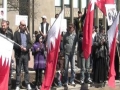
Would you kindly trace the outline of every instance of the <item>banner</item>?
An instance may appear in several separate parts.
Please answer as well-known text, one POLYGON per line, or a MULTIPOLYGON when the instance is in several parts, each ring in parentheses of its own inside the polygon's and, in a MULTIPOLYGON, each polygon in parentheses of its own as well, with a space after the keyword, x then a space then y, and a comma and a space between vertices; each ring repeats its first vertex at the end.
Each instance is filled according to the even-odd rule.
POLYGON ((15 25, 19 26, 20 25, 20 21, 24 20, 26 22, 26 26, 28 26, 28 16, 26 15, 17 15, 16 14, 15 25))
POLYGON ((5 14, 4 9, 5 8, 0 8, 0 19, 4 19, 5 14))
POLYGON ((111 26, 117 15, 116 4, 107 4, 105 5, 106 9, 106 12, 107 16, 108 26, 111 26))

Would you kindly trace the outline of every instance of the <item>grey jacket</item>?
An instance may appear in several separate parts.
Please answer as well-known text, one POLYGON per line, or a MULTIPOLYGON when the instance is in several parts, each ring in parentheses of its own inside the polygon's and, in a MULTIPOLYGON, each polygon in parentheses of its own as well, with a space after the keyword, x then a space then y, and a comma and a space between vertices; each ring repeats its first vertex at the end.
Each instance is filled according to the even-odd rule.
POLYGON ((76 54, 77 50, 76 46, 77 42, 78 41, 77 36, 75 32, 75 30, 71 35, 68 31, 63 37, 63 43, 64 53, 69 55, 72 54, 76 54))

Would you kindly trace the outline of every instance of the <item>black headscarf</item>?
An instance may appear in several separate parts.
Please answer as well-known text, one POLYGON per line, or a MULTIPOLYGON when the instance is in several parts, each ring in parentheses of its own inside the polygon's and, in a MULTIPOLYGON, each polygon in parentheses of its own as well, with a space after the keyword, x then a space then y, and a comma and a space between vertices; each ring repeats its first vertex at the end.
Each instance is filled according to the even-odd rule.
POLYGON ((35 42, 39 42, 40 37, 42 37, 39 33, 36 37, 36 38, 35 42))

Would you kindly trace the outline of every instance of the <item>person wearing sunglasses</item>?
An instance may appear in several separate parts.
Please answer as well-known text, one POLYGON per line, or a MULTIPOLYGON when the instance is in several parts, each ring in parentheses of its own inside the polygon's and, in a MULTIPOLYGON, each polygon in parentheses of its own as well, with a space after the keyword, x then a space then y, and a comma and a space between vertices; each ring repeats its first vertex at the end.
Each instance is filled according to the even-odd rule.
POLYGON ((32 46, 31 43, 30 35, 27 30, 26 23, 23 19, 22 21, 20 21, 19 29, 16 31, 15 30, 14 37, 14 41, 20 45, 21 46, 19 46, 15 44, 14 45, 15 56, 16 62, 16 89, 14 90, 20 90, 20 86, 21 76, 20 77, 21 73, 21 68, 23 64, 24 71, 25 73, 24 80, 25 78, 25 83, 27 87, 27 90, 32 90, 30 84, 29 79, 28 64, 29 58, 30 60, 29 54, 29 50, 31 47, 32 46))

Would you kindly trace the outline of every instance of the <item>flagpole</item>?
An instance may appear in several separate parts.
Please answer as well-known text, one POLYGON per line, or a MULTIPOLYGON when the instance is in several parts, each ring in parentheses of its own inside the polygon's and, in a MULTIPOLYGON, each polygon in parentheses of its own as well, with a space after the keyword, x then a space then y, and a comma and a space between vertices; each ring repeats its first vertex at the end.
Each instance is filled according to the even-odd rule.
POLYGON ((8 38, 0 33, 0 36, 6 39, 12 43, 14 43, 20 47, 22 46, 12 40, 8 38))
POLYGON ((7 0, 3 0, 3 4, 4 12, 4 18, 2 19, 7 20, 7 0))

